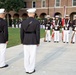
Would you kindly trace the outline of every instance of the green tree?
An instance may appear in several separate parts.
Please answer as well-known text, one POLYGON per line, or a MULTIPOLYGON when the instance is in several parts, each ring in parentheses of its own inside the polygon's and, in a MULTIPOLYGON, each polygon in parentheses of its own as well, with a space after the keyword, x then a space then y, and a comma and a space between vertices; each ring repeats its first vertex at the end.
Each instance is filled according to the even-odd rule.
POLYGON ((5 0, 0 0, 0 8, 3 8, 4 6, 5 0))
POLYGON ((5 0, 5 6, 4 6, 7 12, 11 11, 12 10, 16 11, 17 12, 22 8, 24 7, 24 0, 5 0))
POLYGON ((24 0, 0 0, 0 8, 5 8, 5 9, 7 13, 7 18, 8 24, 9 26, 9 16, 8 15, 10 11, 14 11, 18 12, 20 9, 24 7, 24 0))

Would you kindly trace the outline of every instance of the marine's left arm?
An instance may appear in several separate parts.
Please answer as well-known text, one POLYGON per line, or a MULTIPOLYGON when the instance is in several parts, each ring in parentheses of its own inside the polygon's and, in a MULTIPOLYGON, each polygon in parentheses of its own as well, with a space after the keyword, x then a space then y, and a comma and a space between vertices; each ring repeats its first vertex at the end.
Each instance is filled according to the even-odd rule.
POLYGON ((37 44, 41 43, 40 42, 40 23, 38 21, 36 28, 36 34, 37 44))
POLYGON ((5 20, 4 23, 4 28, 3 33, 4 31, 4 37, 6 43, 8 40, 8 26, 5 20))

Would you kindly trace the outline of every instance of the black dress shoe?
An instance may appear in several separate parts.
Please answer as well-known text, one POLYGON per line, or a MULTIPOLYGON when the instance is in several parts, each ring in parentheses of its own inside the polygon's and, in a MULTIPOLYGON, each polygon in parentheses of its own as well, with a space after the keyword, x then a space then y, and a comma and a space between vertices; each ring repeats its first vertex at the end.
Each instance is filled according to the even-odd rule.
POLYGON ((31 74, 33 73, 37 70, 32 71, 34 72, 28 73, 31 74))
POLYGON ((53 42, 56 43, 56 41, 53 42))
POLYGON ((35 71, 28 73, 30 72, 26 72, 27 74, 31 74, 35 72, 37 70, 33 70, 35 71))
POLYGON ((6 66, 0 67, 0 68, 4 68, 8 67, 8 64, 4 65, 6 66))
POLYGON ((46 42, 48 41, 43 41, 46 42))
POLYGON ((75 44, 75 42, 72 42, 72 44, 75 44))
POLYGON ((28 74, 30 72, 25 72, 28 74))

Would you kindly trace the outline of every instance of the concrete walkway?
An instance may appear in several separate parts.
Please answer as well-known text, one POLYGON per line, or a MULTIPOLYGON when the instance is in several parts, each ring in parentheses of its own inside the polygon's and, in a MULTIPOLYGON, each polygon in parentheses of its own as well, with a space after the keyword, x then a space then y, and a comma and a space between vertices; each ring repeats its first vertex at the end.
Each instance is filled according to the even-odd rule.
MULTIPOLYGON (((76 44, 70 44, 72 43, 66 44, 65 42, 65 44, 61 42, 58 43, 50 42, 51 43, 47 42, 46 43, 42 41, 44 40, 42 39, 41 38, 41 43, 37 50, 36 66, 36 72, 33 74, 31 75, 76 75, 76 44)), ((21 45, 17 45, 19 46, 12 47, 7 49, 6 54, 6 63, 10 64, 9 65, 9 66, 8 68, 0 69, 0 75, 27 75, 25 72, 24 68, 23 59, 23 46, 21 45)))

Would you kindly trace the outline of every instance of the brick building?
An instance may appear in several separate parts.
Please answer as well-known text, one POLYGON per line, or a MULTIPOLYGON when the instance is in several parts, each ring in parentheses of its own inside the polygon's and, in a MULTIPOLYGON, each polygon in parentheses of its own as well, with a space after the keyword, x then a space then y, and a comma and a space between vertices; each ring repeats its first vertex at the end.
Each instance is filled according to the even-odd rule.
POLYGON ((59 15, 60 17, 64 17, 65 13, 64 15, 64 12, 69 15, 72 20, 73 18, 73 17, 76 13, 76 0, 25 0, 24 3, 25 3, 25 7, 23 8, 17 13, 13 11, 10 11, 10 15, 12 18, 16 17, 23 18, 27 17, 27 12, 25 11, 29 8, 36 8, 37 9, 36 14, 37 16, 42 17, 43 17, 47 14, 48 14, 52 17, 56 15, 59 15))

